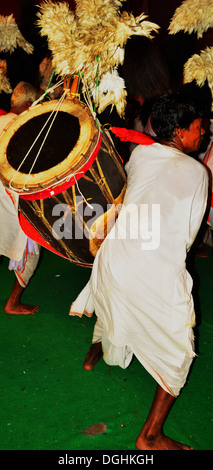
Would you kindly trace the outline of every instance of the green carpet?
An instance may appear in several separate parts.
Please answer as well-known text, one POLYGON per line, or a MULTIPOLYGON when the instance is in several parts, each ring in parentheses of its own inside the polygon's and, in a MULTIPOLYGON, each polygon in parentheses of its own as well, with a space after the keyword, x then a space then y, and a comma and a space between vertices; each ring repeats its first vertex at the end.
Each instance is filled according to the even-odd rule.
MULTIPOLYGON (((135 440, 143 425, 151 405, 156 387, 155 382, 135 358, 128 369, 124 370, 118 367, 109 367, 101 360, 93 371, 87 372, 82 368, 83 360, 91 342, 94 323, 95 319, 71 317, 68 314, 70 304, 89 278, 90 270, 76 266, 50 252, 43 250, 38 270, 24 294, 23 302, 40 304, 40 311, 33 316, 12 316, 4 314, 3 307, 11 291, 14 280, 14 274, 8 270, 8 261, 5 257, 0 265, 1 300, 0 330, 1 340, 0 371, 1 402, 0 409, 0 450, 118 450, 135 451, 135 440), (87 437, 82 432, 87 426, 105 422, 107 429, 105 433, 87 437)), ((199 342, 199 355, 195 362, 187 384, 172 410, 165 426, 165 432, 174 439, 193 446, 197 450, 213 450, 213 380, 213 334, 212 295, 213 277, 212 269, 213 257, 210 251, 207 259, 196 259, 195 266, 200 280, 199 291, 201 317, 198 324, 199 342)))

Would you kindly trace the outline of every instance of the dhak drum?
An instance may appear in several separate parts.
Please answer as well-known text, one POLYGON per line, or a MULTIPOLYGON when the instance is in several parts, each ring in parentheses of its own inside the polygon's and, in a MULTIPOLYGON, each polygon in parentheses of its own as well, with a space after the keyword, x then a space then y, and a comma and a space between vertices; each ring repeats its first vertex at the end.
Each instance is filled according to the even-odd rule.
POLYGON ((79 265, 92 266, 96 252, 115 221, 126 189, 126 175, 119 157, 110 137, 96 122, 88 108, 77 99, 64 99, 57 112, 58 100, 46 102, 30 108, 18 116, 5 128, 0 137, 0 178, 7 189, 19 194, 19 219, 21 227, 27 236, 41 245, 79 265))

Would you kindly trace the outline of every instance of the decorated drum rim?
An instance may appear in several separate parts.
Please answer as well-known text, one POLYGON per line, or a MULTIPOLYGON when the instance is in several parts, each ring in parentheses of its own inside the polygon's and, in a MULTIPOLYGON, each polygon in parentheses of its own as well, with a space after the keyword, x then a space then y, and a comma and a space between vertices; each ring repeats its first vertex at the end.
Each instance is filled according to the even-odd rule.
POLYGON ((30 194, 41 193, 48 189, 50 195, 51 186, 61 185, 61 180, 65 185, 65 180, 72 177, 78 179, 83 167, 91 160, 95 158, 94 154, 95 150, 100 144, 100 132, 87 106, 75 99, 70 100, 66 98, 60 106, 59 111, 63 111, 78 118, 80 126, 80 134, 76 144, 66 158, 56 165, 49 169, 41 172, 28 175, 17 170, 11 166, 7 159, 7 147, 11 139, 19 128, 24 124, 28 122, 35 117, 54 110, 54 108, 57 104, 57 100, 42 103, 28 109, 16 117, 5 127, 0 136, 0 177, 6 187, 22 196, 26 195, 26 199, 30 194), (25 184, 27 177, 27 184, 25 184))

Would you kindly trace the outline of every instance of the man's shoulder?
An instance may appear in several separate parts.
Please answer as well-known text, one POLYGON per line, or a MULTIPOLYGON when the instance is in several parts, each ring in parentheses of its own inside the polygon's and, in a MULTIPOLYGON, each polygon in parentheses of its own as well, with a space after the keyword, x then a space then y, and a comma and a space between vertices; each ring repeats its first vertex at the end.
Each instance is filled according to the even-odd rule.
POLYGON ((193 155, 189 155, 185 154, 184 155, 182 159, 184 165, 195 169, 196 172, 196 170, 200 172, 201 171, 205 172, 205 166, 202 162, 198 160, 193 155))

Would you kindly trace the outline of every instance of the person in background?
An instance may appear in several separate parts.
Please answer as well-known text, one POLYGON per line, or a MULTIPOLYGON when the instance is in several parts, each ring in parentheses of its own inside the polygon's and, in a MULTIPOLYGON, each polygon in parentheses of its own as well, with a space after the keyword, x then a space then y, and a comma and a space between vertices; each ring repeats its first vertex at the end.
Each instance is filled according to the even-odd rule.
MULTIPOLYGON (((21 302, 22 295, 36 269, 40 254, 40 246, 26 236, 19 225, 18 212, 18 197, 17 193, 11 191, 3 185, 2 181, 0 181, 0 255, 7 256, 10 260, 9 265, 9 269, 14 271, 16 277, 13 288, 4 308, 5 313, 17 315, 24 314, 35 314, 39 309, 39 305, 26 305, 21 302)), ((28 109, 31 105, 40 95, 37 89, 30 83, 22 81, 17 84, 13 91, 11 98, 11 108, 9 113, 2 113, 0 116, 0 134, 8 124, 20 114, 24 111, 28 109)))

